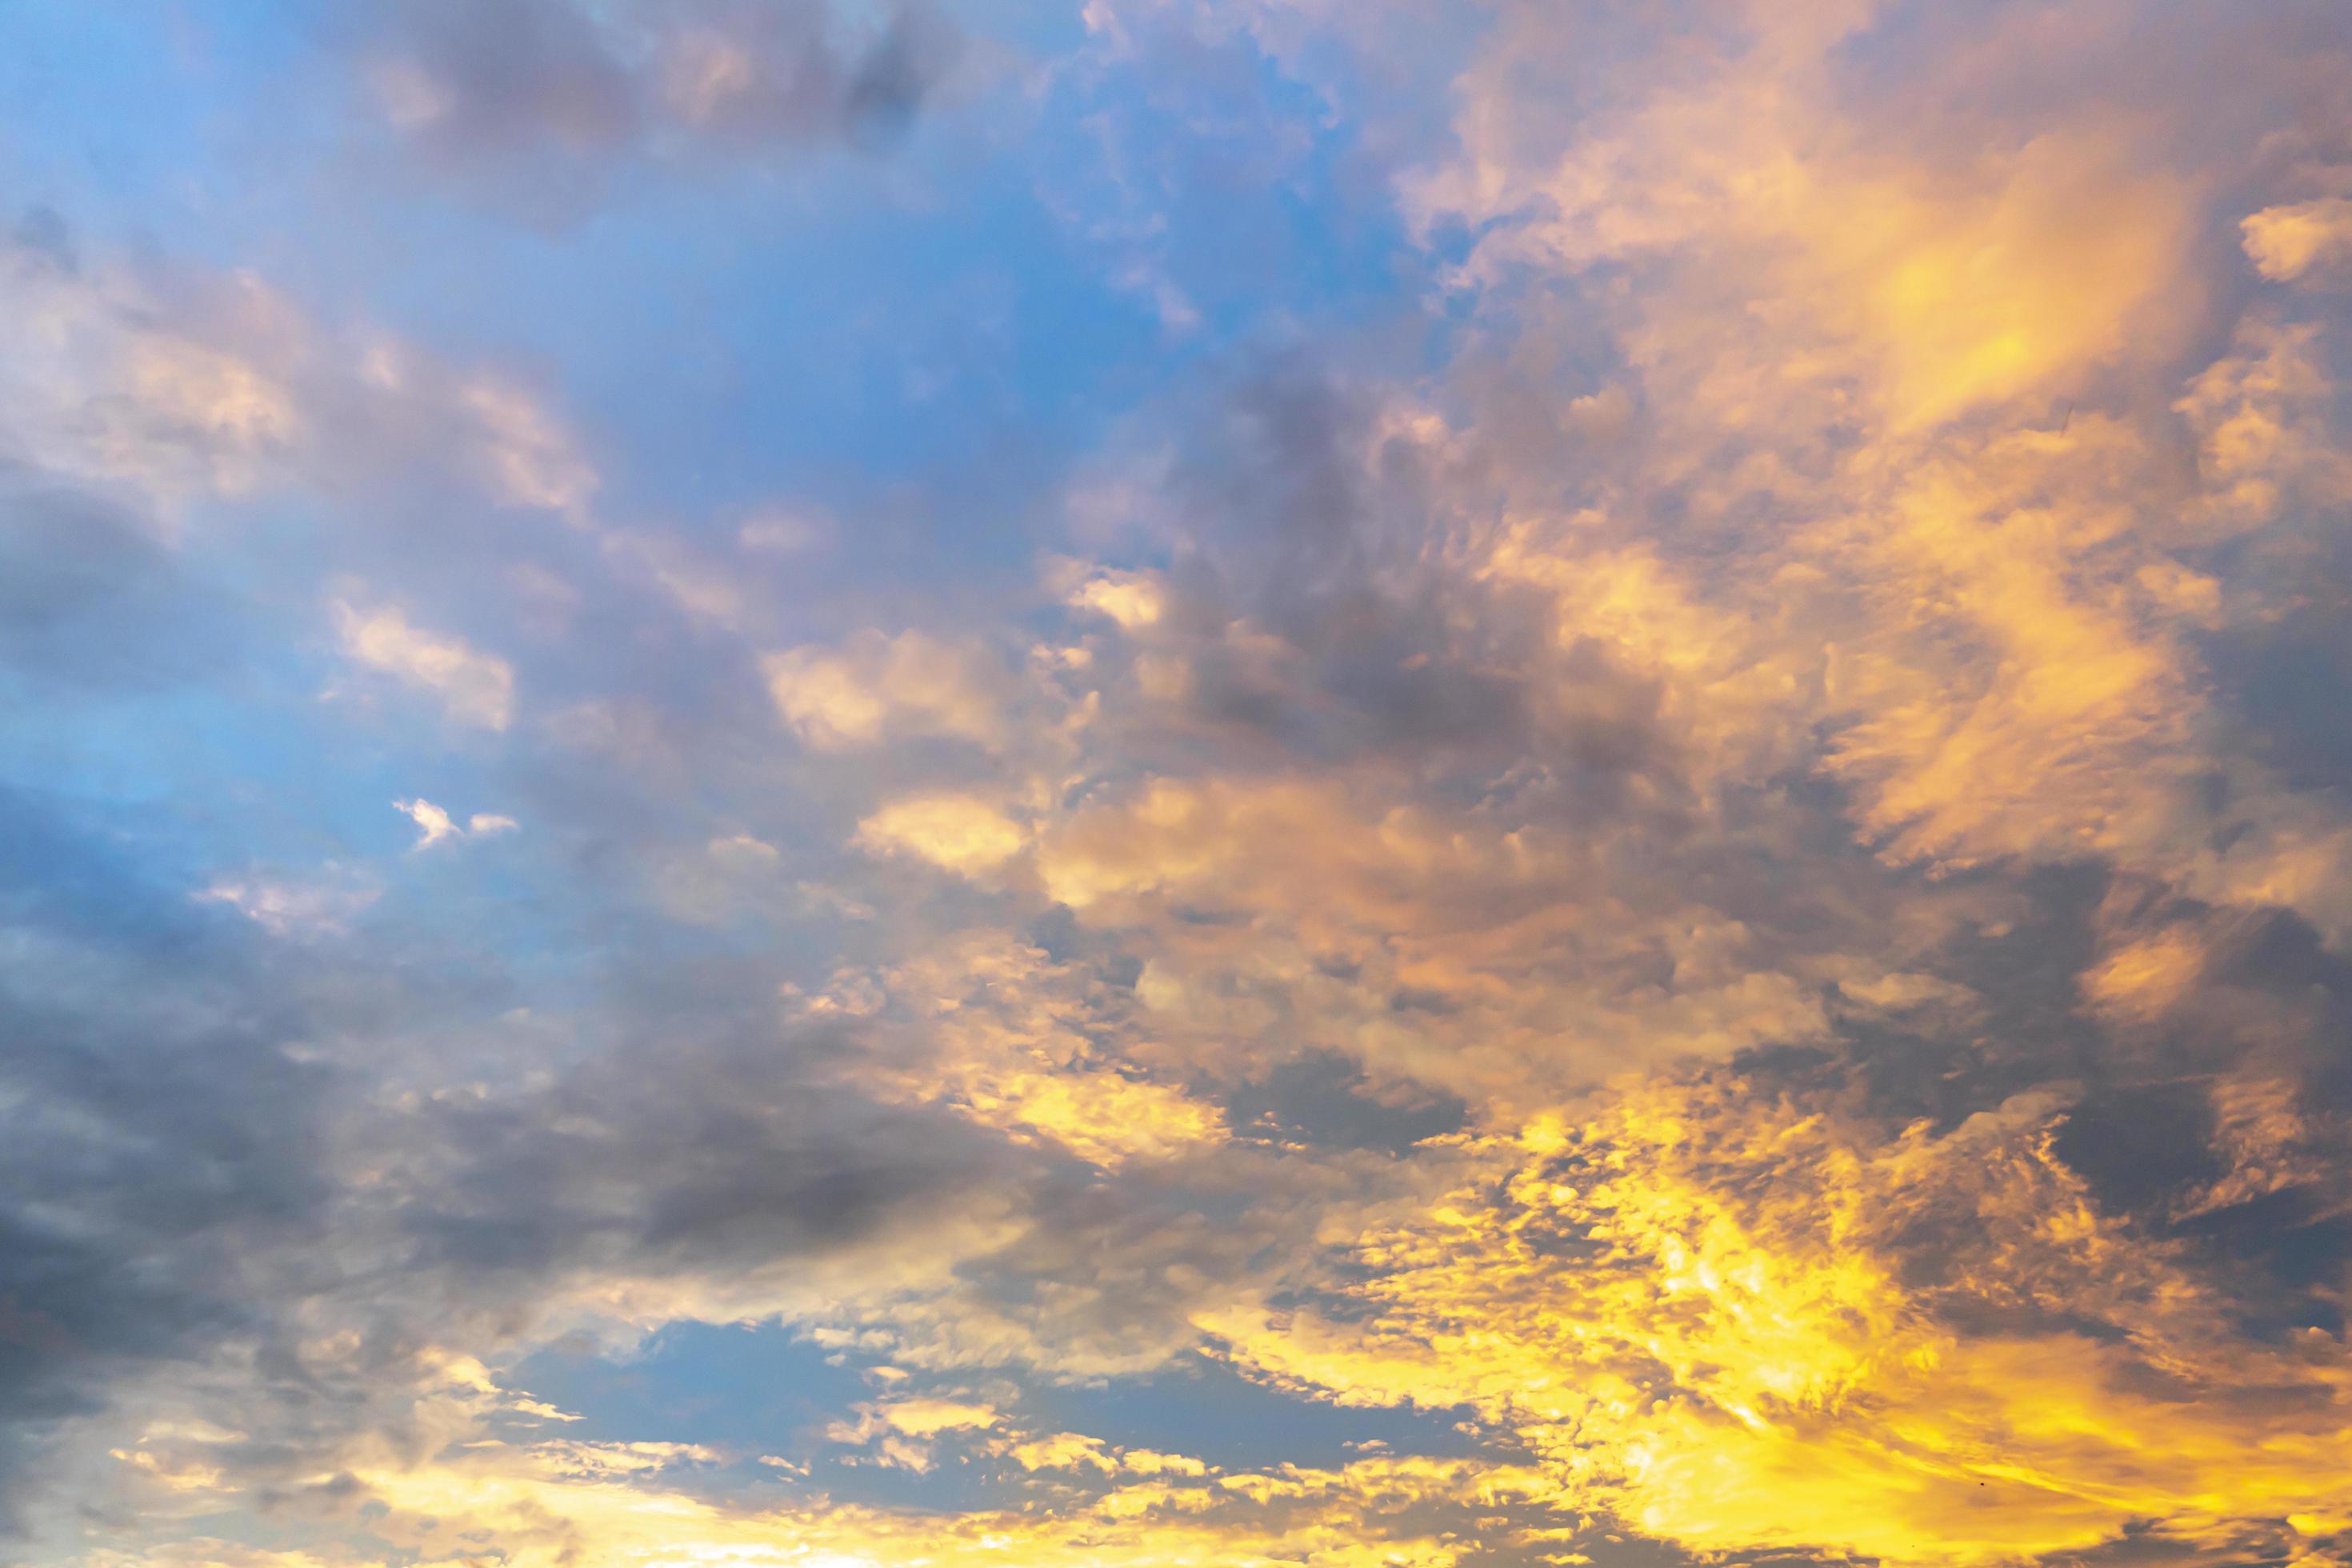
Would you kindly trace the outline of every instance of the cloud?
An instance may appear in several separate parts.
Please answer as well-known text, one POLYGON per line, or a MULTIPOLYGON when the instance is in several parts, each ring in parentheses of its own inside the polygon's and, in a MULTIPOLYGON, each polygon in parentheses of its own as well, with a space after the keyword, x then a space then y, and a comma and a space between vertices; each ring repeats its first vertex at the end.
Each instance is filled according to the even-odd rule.
POLYGON ((394 803, 394 807, 415 821, 420 836, 412 849, 422 850, 438 843, 466 836, 490 836, 517 829, 518 825, 513 818, 492 814, 475 814, 461 826, 444 808, 420 797, 394 803))
POLYGON ((1245 1313, 1215 1324, 1247 1361, 1351 1403, 1472 1403, 1633 1526, 1698 1551, 1847 1551, 1891 1563, 2000 1562, 2090 1549, 2139 1524, 2221 1551, 2281 1531, 2284 1512, 2341 1517, 2326 1459, 2352 1415, 2335 1373, 2290 1345, 2253 1345, 2215 1332, 2228 1310, 2177 1247, 2135 1245, 2051 1152, 2052 1100, 2021 1096, 1942 1133, 1916 1122, 1889 1138, 1759 1100, 1720 1079, 1632 1093, 1583 1127, 1543 1120, 1498 1150, 1506 1164, 1449 1204, 1361 1243, 1381 1264, 1358 1290, 1374 1311, 1274 1320, 1245 1313))
POLYGON ((217 678, 249 650, 261 618, 229 592, 198 575, 133 508, 94 489, 37 470, 8 475, 0 489, 0 661, 22 679, 118 698, 217 678))
POLYGON ((1027 837, 1020 826, 987 802, 967 795, 936 795, 906 798, 889 803, 857 825, 856 843, 877 854, 908 853, 958 874, 969 876, 996 868, 1023 850, 1027 837))
POLYGON ((411 817, 416 824, 420 836, 414 848, 421 849, 457 835, 462 831, 442 808, 420 797, 414 800, 394 802, 394 807, 411 817))
POLYGON ((276 936, 338 933, 382 896, 380 890, 345 872, 310 882, 260 877, 228 879, 214 882, 196 895, 199 900, 228 905, 276 936))
POLYGON ((1042 1568, 1140 1568, 1173 1561, 1286 1560, 1335 1568, 1376 1562, 1409 1568, 1465 1568, 1475 1559, 1463 1531, 1472 1512, 1451 1500, 1475 1495, 1485 1509, 1516 1513, 1503 1538, 1528 1551, 1565 1533, 1543 1482, 1525 1468, 1373 1458, 1337 1469, 1288 1468, 1235 1475, 1131 1479, 1059 1516, 996 1510, 916 1512, 835 1505, 798 1505, 765 1513, 716 1504, 687 1490, 688 1464, 662 1456, 642 1462, 604 1446, 494 1444, 420 1470, 372 1469, 353 1475, 360 1489, 384 1508, 383 1531, 415 1550, 437 1550, 442 1520, 472 1520, 496 1531, 515 1563, 535 1568, 562 1561, 568 1547, 614 1563, 655 1563, 684 1535, 747 1559, 792 1552, 825 1566, 914 1557, 952 1566, 1001 1561, 1008 1551, 1042 1568))
POLYGON ((511 721, 514 702, 512 668, 504 659, 475 650, 460 637, 436 634, 413 626, 397 607, 384 606, 363 612, 343 600, 332 605, 343 653, 362 665, 436 694, 450 718, 462 723, 503 731, 511 721))
POLYGON ((1150 626, 1160 620, 1164 611, 1164 598, 1157 583, 1148 574, 1130 573, 1098 573, 1084 578, 1069 590, 1068 602, 1073 605, 1103 616, 1129 632, 1150 626))
POLYGON ((914 629, 893 637, 871 630, 854 635, 839 650, 811 645, 769 656, 764 664, 770 692, 789 726, 806 742, 826 752, 874 745, 902 735, 953 737, 989 745, 1002 735, 1003 716, 985 654, 975 648, 950 645, 914 629))
POLYGON ((778 6, 702 0, 652 15, 610 14, 567 0, 495 0, 479 5, 431 3, 382 6, 345 22, 370 106, 384 126, 439 172, 470 181, 540 216, 569 210, 592 198, 608 165, 636 158, 737 160, 832 145, 871 147, 893 141, 927 105, 957 61, 961 37, 943 16, 925 6, 901 6, 876 18, 820 4, 778 6))
POLYGON ((2352 202, 2335 197, 2326 197, 2266 208, 2242 220, 2245 250, 2263 277, 2277 281, 2295 281, 2315 272, 2324 274, 2352 260, 2352 202))
POLYGON ((600 479, 558 419, 515 378, 482 367, 450 364, 391 333, 319 319, 252 271, 213 271, 96 246, 80 255, 66 238, 38 243, 20 237, 0 243, 0 295, 9 300, 9 367, 0 377, 0 454, 116 505, 153 510, 151 530, 168 538, 197 503, 316 487, 349 497, 355 491, 435 488, 581 516, 600 479))

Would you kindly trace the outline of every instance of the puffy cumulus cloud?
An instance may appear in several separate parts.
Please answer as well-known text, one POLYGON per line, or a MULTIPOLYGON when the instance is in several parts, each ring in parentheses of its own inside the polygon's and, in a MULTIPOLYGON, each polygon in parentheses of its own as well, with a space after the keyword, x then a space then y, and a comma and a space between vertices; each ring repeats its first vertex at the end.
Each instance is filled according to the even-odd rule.
POLYGON ((856 1409, 854 1419, 835 1423, 824 1432, 827 1443, 870 1450, 872 1462, 920 1472, 931 1469, 935 1450, 929 1441, 944 1435, 983 1431, 999 1425, 1000 1414, 988 1405, 935 1398, 913 1397, 864 1405, 856 1409))
POLYGON ((2338 270, 2352 258, 2352 202, 2339 197, 2325 197, 2268 207, 2242 220, 2246 252, 2264 277, 2281 282, 2338 270))
MULTIPOLYGON (((1869 51, 1868 6, 1731 18, 1715 34, 1636 40, 1633 48, 1693 51, 1680 70, 1629 70, 1604 107, 1570 128, 1555 124, 1562 98, 1527 91, 1513 73, 1514 50, 1499 47, 1465 78, 1464 153, 1418 180, 1412 197, 1422 216, 1493 225, 1468 262, 1472 278, 1495 279, 1515 262, 1572 270, 1618 264, 1644 276, 1643 304, 1622 327, 1622 353, 1647 378, 1670 384, 1699 418, 1798 436, 1786 420, 1860 414, 1901 435, 1995 403, 2073 390, 2099 363, 2139 347, 2136 322, 2172 302, 2189 219, 2189 193, 2169 171, 2137 168, 2120 132, 2099 123, 2038 127, 1970 160, 1943 147, 1893 143, 1874 125, 1842 114, 1832 51, 1869 51)), ((1521 45, 1554 52, 1570 46, 1575 24, 1526 12, 1507 25, 1521 45)))
POLYGON ((1034 865, 1045 892, 1143 958, 1133 989, 1155 1037, 1137 1048, 1163 1071, 1210 1068, 1234 1081, 1264 1073, 1267 1035, 1366 1065, 1408 1098, 1433 1084, 1484 1108, 1538 1107, 1643 1064, 1832 1038, 1842 1016, 1884 1002, 1895 1013, 1935 1000, 1967 1012, 1970 989, 1935 977, 1940 949, 1971 923, 1998 918, 1999 900, 1969 888, 1903 895, 1863 864, 1813 867, 1811 886, 1791 893, 1775 870, 1806 815, 1766 800, 1735 849, 1668 813, 1664 840, 1644 830, 1644 809, 1596 811, 1541 775, 1471 808, 1410 794, 1378 773, 1346 785, 1323 778, 1159 780, 1080 804, 1041 831, 1034 865))
POLYGON ((798 736, 819 750, 843 751, 904 736, 946 736, 989 745, 1003 736, 1003 675, 981 648, 945 643, 916 629, 892 636, 871 630, 856 635, 839 648, 810 645, 769 656, 764 667, 776 708, 798 736))
POLYGON ((1058 563, 1052 575, 1059 580, 1066 604, 1105 618, 1131 634, 1155 625, 1166 612, 1166 593, 1151 573, 1087 569, 1082 562, 1058 563))
POLYGON ((198 492, 248 492, 301 446, 310 434, 281 362, 300 328, 286 303, 250 275, 219 279, 159 311, 156 282, 55 245, 34 245, 22 234, 0 254, 0 287, 10 299, 11 364, 0 389, 0 412, 12 454, 83 481, 124 481, 172 500, 198 492))

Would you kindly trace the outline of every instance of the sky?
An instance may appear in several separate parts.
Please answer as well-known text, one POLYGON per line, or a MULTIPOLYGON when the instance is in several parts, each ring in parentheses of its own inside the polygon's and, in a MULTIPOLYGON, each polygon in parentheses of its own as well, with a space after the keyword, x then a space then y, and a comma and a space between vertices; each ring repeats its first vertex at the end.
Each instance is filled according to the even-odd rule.
POLYGON ((0 29, 0 1559, 13 1568, 2325 1568, 2352 1547, 2352 14, 2337 0, 8 0, 0 29))

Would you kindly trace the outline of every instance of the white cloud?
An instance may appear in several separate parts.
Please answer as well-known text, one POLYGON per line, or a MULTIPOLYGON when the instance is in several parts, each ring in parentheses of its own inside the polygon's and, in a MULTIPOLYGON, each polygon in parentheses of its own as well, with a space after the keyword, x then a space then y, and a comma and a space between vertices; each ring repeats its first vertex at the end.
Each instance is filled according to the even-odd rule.
POLYGON ((501 815, 475 813, 462 826, 444 808, 428 800, 420 797, 393 802, 394 808, 413 818, 421 833, 412 850, 421 850, 437 843, 470 835, 477 837, 493 835, 515 830, 518 825, 514 818, 501 815))
POLYGON ((344 654, 367 667, 437 693, 450 718, 478 727, 503 731, 512 720, 514 682, 511 668, 504 659, 477 651, 460 637, 436 634, 413 626, 398 609, 387 606, 365 613, 341 600, 333 606, 344 654))

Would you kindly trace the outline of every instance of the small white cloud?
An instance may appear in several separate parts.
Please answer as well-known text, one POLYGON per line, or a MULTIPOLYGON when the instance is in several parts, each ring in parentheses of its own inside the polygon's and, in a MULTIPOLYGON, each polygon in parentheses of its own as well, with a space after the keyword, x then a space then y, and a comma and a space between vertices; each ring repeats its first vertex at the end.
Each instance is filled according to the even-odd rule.
POLYGON ((579 1415, 564 1411, 557 1406, 525 1395, 517 1397, 509 1406, 519 1413, 542 1419, 569 1423, 584 1419, 579 1415))
POLYGON ((347 656, 368 667, 436 693, 452 719, 499 731, 510 723, 513 705, 513 672, 506 660, 475 650, 460 637, 436 634, 413 626, 398 609, 387 607, 364 613, 341 600, 333 605, 342 648, 347 656))
POLYGON ((416 823, 421 836, 413 847, 420 850, 438 842, 457 836, 461 831, 443 808, 421 797, 411 800, 396 800, 393 804, 396 809, 410 816, 416 823))
POLYGON ((420 829, 420 837, 412 847, 412 853, 443 841, 467 836, 485 836, 514 831, 519 826, 515 819, 502 815, 478 813, 471 816, 462 826, 443 807, 421 797, 393 802, 394 808, 410 816, 420 829))

